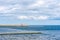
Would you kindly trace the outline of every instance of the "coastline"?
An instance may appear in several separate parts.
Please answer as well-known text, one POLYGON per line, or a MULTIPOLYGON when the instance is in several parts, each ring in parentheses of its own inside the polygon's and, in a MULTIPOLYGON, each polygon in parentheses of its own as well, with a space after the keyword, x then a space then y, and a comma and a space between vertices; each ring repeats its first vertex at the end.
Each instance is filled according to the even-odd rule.
POLYGON ((0 24, 0 26, 29 26, 26 24, 0 24))

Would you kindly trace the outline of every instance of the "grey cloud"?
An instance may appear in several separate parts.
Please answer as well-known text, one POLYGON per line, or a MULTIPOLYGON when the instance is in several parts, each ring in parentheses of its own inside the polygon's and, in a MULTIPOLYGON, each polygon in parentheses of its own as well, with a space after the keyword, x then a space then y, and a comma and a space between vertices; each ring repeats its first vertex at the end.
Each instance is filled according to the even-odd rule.
MULTIPOLYGON (((54 18, 55 15, 57 17, 57 19, 59 19, 57 16, 59 16, 60 17, 60 6, 58 5, 60 2, 59 0, 42 0, 45 1, 45 5, 42 6, 36 6, 37 7, 29 8, 29 6, 30 6, 35 3, 37 0, 0 0, 0 6, 6 6, 7 7, 7 10, 3 11, 2 13, 5 13, 5 12, 8 13, 8 16, 10 14, 16 15, 14 17, 19 15, 37 15, 38 17, 39 15, 45 15, 45 16, 49 16, 50 18, 53 19, 53 18, 56 19, 56 18, 54 18)), ((1 15, 5 15, 5 14, 1 14, 1 15)), ((1 13, 1 12, 0 12, 1 13)), ((7 15, 7 14, 6 14, 7 15)))

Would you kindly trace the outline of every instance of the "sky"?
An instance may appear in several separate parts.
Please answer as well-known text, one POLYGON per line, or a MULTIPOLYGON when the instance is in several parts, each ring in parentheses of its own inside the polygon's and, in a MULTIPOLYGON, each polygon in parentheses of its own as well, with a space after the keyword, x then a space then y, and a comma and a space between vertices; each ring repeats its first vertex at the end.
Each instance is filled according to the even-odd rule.
POLYGON ((60 0, 0 0, 0 24, 21 24, 22 23, 32 25, 60 25, 60 0))

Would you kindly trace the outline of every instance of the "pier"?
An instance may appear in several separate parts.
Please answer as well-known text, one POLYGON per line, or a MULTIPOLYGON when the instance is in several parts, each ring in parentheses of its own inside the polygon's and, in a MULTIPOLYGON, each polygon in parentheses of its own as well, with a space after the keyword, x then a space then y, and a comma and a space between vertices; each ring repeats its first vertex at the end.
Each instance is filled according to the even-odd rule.
POLYGON ((49 36, 45 35, 45 36, 40 32, 35 32, 31 31, 29 32, 4 32, 0 33, 0 40, 49 40, 51 38, 49 36))
POLYGON ((23 31, 19 32, 0 32, 0 35, 11 35, 22 34, 43 34, 41 32, 35 31, 23 31))

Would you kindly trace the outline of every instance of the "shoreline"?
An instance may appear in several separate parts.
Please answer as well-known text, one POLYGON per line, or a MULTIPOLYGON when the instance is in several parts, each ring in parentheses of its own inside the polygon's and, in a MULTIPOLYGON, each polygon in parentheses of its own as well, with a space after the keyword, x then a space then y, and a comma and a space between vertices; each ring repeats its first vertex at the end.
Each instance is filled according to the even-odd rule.
POLYGON ((26 24, 0 24, 0 26, 29 26, 26 24))

